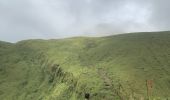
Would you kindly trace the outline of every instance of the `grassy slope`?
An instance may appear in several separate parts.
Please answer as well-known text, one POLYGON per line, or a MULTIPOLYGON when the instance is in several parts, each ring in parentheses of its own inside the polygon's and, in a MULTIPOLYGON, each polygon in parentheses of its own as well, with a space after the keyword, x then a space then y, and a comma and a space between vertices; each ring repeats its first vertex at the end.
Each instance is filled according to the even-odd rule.
POLYGON ((152 94, 151 98, 166 98, 170 97, 170 36, 170 32, 160 32, 156 33, 151 33, 125 34, 121 35, 98 38, 82 38, 84 37, 56 40, 32 40, 22 41, 15 44, 0 42, 0 96, 1 100, 69 100, 67 99, 76 100, 84 100, 84 93, 90 93, 92 100, 100 100, 103 98, 104 100, 123 99, 131 99, 147 98, 146 80, 153 80, 153 85, 152 94))

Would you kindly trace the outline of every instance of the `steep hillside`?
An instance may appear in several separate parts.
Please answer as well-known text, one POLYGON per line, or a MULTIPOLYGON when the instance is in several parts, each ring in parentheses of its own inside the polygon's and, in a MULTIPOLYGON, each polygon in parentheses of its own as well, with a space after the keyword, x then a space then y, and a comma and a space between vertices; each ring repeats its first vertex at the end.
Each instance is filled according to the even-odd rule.
POLYGON ((156 32, 154 33, 136 33, 126 34, 104 37, 93 38, 81 37, 53 40, 27 40, 12 44, 13 43, 0 42, 0 96, 1 100, 85 100, 84 94, 90 94, 90 100, 141 100, 146 99, 155 100, 170 99, 170 32, 156 32))

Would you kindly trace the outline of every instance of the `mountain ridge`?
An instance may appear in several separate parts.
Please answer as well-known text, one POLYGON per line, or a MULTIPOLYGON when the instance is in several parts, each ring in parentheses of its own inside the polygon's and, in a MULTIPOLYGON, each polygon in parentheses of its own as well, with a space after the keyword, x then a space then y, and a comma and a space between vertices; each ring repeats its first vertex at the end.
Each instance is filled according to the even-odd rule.
POLYGON ((32 40, 26 40, 11 44, 0 42, 0 64, 1 62, 0 71, 0 97, 3 100, 51 100, 85 100, 84 96, 86 93, 90 94, 90 99, 95 100, 111 100, 116 99, 116 100, 148 99, 148 98, 157 100, 162 99, 166 99, 170 97, 169 83, 170 77, 169 72, 170 74, 170 31, 164 32, 148 32, 124 34, 102 37, 81 37, 53 40, 44 40, 40 39, 32 40), (153 80, 153 89, 151 89, 152 94, 148 94, 146 80, 153 80), (113 88, 109 90, 106 88, 108 87, 113 88), (104 69, 104 72, 100 71, 104 69))

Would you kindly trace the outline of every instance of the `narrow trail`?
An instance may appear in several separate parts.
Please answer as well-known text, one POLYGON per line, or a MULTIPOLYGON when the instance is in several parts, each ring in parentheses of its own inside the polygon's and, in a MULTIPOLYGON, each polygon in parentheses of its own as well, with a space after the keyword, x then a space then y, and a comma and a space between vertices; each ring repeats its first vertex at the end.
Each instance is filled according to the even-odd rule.
POLYGON ((112 82, 112 79, 107 75, 107 71, 105 69, 101 68, 99 68, 98 71, 98 73, 102 80, 103 80, 103 85, 104 83, 103 89, 106 91, 102 99, 103 100, 107 100, 105 99, 110 100, 115 100, 115 98, 119 99, 118 98, 121 100, 123 100, 119 94, 119 93, 115 88, 112 82))

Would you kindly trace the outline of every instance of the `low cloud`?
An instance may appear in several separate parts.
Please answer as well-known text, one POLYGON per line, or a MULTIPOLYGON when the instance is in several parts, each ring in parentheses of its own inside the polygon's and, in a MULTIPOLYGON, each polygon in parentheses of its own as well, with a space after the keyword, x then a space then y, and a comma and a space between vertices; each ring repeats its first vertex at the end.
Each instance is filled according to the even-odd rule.
POLYGON ((153 31, 170 30, 170 13, 167 12, 170 8, 170 1, 166 0, 106 0, 0 0, 0 40, 14 42, 25 39, 38 38, 43 38, 47 39, 52 38, 57 38, 77 36, 85 35, 88 36, 99 36, 115 34, 130 32, 145 31, 153 31))

